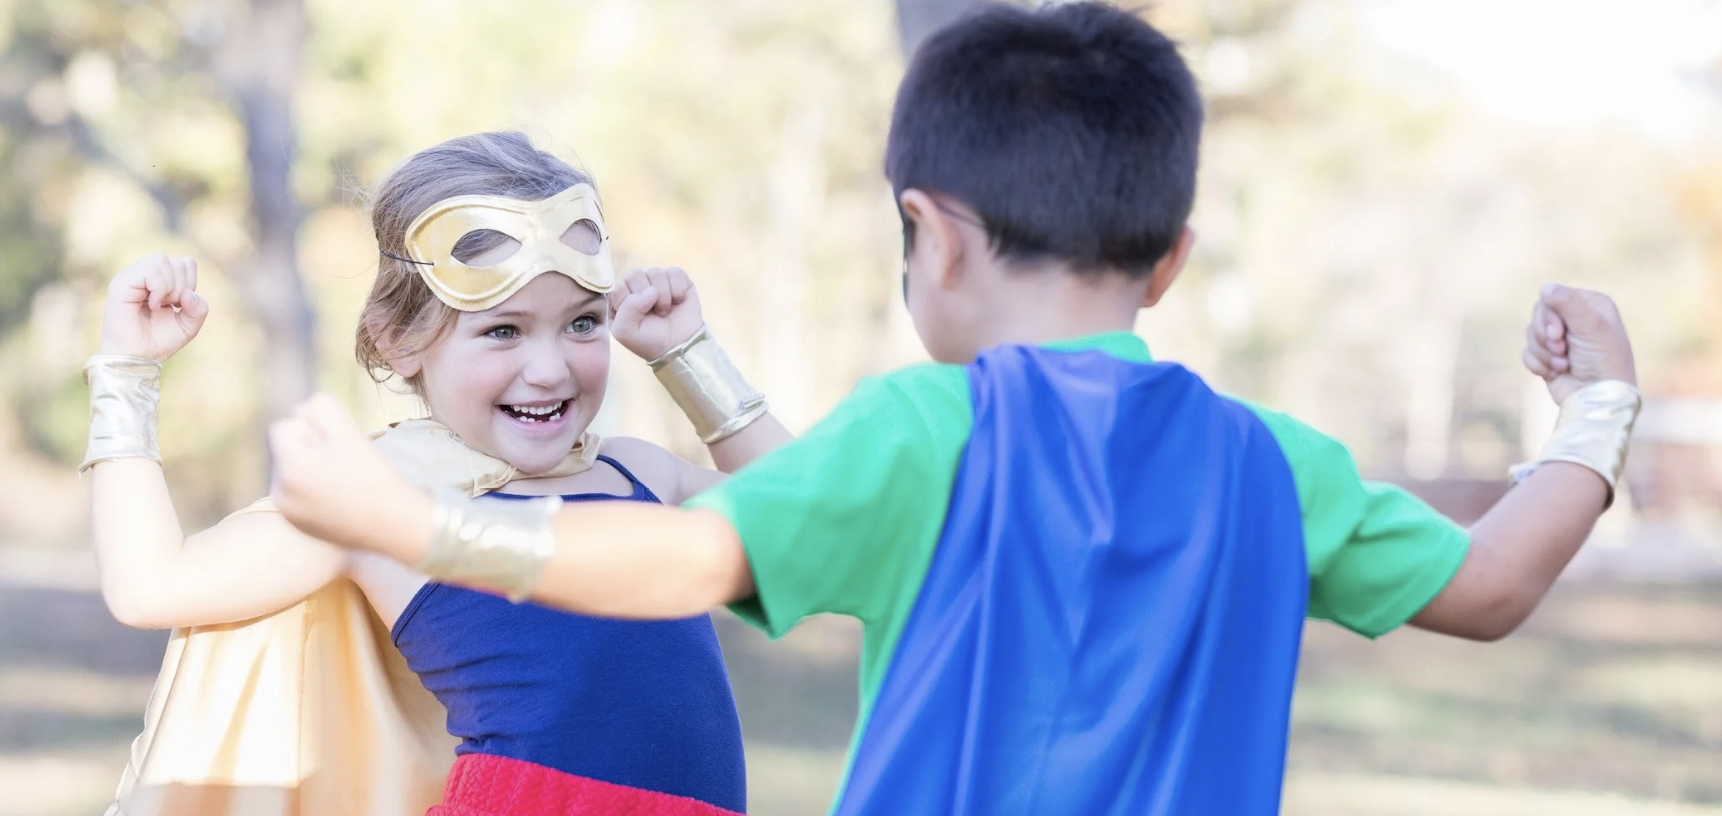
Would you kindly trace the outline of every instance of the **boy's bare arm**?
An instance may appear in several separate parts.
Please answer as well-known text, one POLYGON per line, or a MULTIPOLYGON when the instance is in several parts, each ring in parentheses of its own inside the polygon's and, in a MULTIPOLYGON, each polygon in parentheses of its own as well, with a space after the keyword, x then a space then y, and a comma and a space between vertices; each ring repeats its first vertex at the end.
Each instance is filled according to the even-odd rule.
MULTIPOLYGON (((1540 464, 1471 528, 1471 546, 1463 565, 1441 593, 1410 622, 1421 628, 1470 639, 1495 640, 1513 632, 1530 614, 1589 535, 1596 520, 1609 502, 1611 486, 1595 468, 1563 460, 1540 464)), ((1523 357, 1526 367, 1546 381, 1552 397, 1571 411, 1575 393, 1599 382, 1614 381, 1637 384, 1629 340, 1618 311, 1607 295, 1552 284, 1545 288, 1532 316, 1523 357)), ((1599 458, 1602 469, 1610 469, 1607 455, 1599 458)))
POLYGON ((536 602, 588 615, 632 619, 674 619, 697 615, 754 595, 753 576, 739 536, 726 518, 710 510, 688 510, 635 502, 606 502, 566 507, 551 521, 557 544, 532 597, 536 602))
MULTIPOLYGON (((616 501, 564 505, 551 520, 550 528, 555 544, 529 597, 535 602, 581 614, 620 619, 664 620, 691 617, 754 595, 753 577, 740 537, 720 513, 637 502, 616 501)), ((422 563, 433 536, 434 503, 429 495, 409 488, 398 501, 378 501, 375 506, 399 515, 390 523, 369 526, 375 532, 363 546, 409 564, 422 563)))
MULTIPOLYGON (((754 594, 752 574, 738 534, 720 513, 635 502, 595 502, 562 507, 549 521, 551 546, 542 567, 530 596, 535 601, 575 612, 615 618, 672 619, 692 616, 754 594)), ((272 427, 270 435, 277 466, 275 501, 286 518, 302 532, 343 547, 375 551, 408 565, 423 565, 438 533, 438 500, 410 484, 377 452, 337 400, 321 394, 272 427)), ((519 538, 503 542, 481 541, 465 548, 461 575, 431 572, 454 582, 508 591, 518 589, 518 582, 486 581, 479 574, 496 575, 486 561, 498 562, 511 576, 510 565, 522 563, 519 538)), ((522 502, 453 502, 470 512, 533 513, 532 506, 522 502)), ((533 524, 503 524, 514 534, 531 531, 533 524)))
POLYGON ((1441 593, 1409 622, 1419 628, 1475 640, 1494 641, 1510 633, 1527 618, 1588 536, 1607 496, 1607 484, 1592 471, 1580 465, 1558 462, 1544 466, 1515 487, 1471 528, 1471 547, 1459 570, 1441 593))

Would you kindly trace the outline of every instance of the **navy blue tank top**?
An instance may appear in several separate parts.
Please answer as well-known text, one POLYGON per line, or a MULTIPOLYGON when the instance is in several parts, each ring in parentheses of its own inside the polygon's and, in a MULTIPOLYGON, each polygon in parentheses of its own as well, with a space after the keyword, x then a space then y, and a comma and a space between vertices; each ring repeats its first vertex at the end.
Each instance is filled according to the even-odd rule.
MULTIPOLYGON (((448 709, 448 732, 462 740, 457 754, 478 753, 523 760, 592 779, 700 800, 731 811, 746 812, 745 772, 740 724, 715 630, 709 616, 667 621, 622 621, 581 616, 528 603, 517 604, 485 592, 431 582, 417 593, 393 627, 392 640, 429 691, 448 709)), ((583 494, 563 496, 565 501, 622 500, 660 502, 649 489, 613 458, 599 458, 631 481, 633 495, 583 494)), ((528 498, 494 493, 486 497, 501 500, 528 498)))

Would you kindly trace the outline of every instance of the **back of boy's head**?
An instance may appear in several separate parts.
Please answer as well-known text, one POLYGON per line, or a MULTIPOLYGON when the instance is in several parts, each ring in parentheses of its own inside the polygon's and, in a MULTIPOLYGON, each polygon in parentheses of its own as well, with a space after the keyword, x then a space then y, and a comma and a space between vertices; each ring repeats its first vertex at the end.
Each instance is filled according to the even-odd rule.
POLYGON ((913 56, 895 103, 887 149, 886 174, 897 194, 911 188, 951 196, 972 208, 984 223, 995 253, 1006 261, 1060 260, 1078 273, 1114 270, 1145 276, 1179 239, 1192 207, 1203 112, 1194 80, 1171 40, 1132 14, 1101 3, 1084 2, 1031 10, 991 3, 932 35, 913 56))
MULTIPOLYGON (((545 199, 579 183, 593 183, 590 176, 534 146, 526 135, 516 132, 486 132, 455 138, 413 154, 378 184, 371 197, 371 216, 379 249, 378 274, 360 315, 355 348, 357 360, 380 382, 391 374, 386 356, 406 356, 426 350, 453 325, 457 312, 436 298, 414 264, 407 261, 406 232, 413 221, 435 203, 460 195, 490 195, 528 201, 545 199)), ((484 252, 509 239, 500 233, 486 230, 464 236, 453 248, 453 255, 464 260, 484 252)), ((407 382, 416 391, 420 386, 414 377, 407 382)))

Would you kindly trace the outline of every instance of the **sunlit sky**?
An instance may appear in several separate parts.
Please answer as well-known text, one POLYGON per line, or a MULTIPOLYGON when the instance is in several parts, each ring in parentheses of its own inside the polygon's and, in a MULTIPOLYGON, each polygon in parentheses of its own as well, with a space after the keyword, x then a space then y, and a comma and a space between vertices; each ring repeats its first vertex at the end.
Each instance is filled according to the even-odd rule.
POLYGON ((1368 19, 1370 30, 1389 50, 1418 59, 1449 75, 1467 96, 1507 117, 1544 124, 1621 124, 1653 137, 1679 140, 1718 132, 1722 115, 1722 83, 1705 87, 1698 75, 1722 56, 1722 0, 1370 0, 1357 4, 1368 19))

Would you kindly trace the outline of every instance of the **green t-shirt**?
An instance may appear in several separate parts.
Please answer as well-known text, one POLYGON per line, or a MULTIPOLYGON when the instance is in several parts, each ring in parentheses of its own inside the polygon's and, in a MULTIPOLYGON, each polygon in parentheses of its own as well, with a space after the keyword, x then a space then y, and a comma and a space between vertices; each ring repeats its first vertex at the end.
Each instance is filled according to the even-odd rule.
MULTIPOLYGON (((777 638, 805 616, 821 613, 848 614, 864 622, 859 738, 937 546, 974 418, 968 375, 963 366, 927 363, 863 381, 830 415, 797 440, 769 454, 686 504, 720 511, 732 523, 745 547, 757 595, 732 607, 737 614, 777 638)), ((1422 609, 1449 581, 1464 558, 1470 540, 1466 531, 1398 487, 1363 481, 1346 447, 1284 414, 1249 405, 1277 440, 1293 473, 1302 512, 1309 578, 1308 614, 1373 638, 1398 627, 1422 609)), ((1147 344, 1130 333, 1111 333, 1053 344, 1049 348, 1068 350, 1100 349, 1122 360, 1150 362, 1147 344)))

